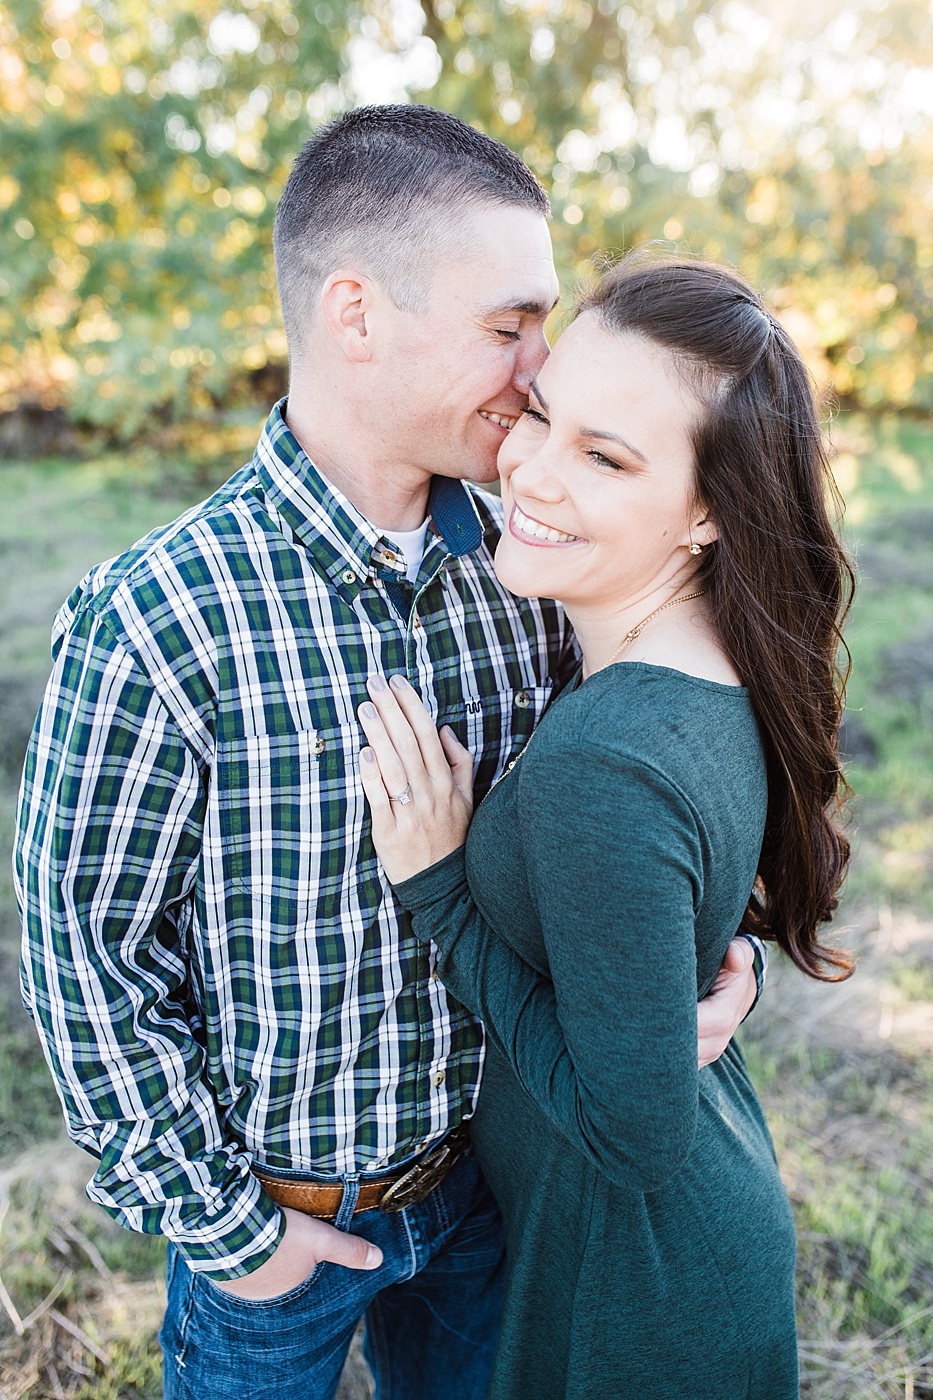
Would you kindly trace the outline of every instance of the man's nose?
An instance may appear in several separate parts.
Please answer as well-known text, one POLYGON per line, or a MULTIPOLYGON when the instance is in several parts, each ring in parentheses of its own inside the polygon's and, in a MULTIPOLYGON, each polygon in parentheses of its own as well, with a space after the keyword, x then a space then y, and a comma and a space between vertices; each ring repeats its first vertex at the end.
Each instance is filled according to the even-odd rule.
POLYGON ((526 397, 531 384, 542 368, 550 353, 550 349, 542 326, 526 335, 523 339, 520 352, 516 358, 513 379, 514 387, 526 397))

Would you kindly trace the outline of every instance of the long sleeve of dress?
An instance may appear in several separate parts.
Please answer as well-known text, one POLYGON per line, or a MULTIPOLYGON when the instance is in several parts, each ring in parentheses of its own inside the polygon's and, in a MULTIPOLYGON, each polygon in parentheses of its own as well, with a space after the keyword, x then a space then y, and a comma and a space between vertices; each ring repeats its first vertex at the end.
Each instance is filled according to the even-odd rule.
POLYGON ((523 1086, 562 1134, 616 1184, 642 1191, 655 1189, 683 1165, 694 1141, 697 1109, 697 974, 693 919, 702 894, 702 830, 688 798, 650 764, 590 742, 528 751, 520 773, 519 805, 529 887, 544 934, 550 978, 529 965, 487 923, 470 894, 462 849, 396 888, 411 913, 416 936, 437 946, 439 974, 450 990, 484 1021, 490 1039, 510 1062, 523 1086))

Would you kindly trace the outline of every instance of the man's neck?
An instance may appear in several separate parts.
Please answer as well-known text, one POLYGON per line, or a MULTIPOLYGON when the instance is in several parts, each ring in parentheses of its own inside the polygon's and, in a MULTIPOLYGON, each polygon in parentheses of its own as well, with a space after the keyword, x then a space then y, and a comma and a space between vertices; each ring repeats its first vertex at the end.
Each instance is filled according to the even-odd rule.
POLYGON ((312 416, 290 400, 286 412, 286 424, 310 460, 366 519, 383 530, 416 530, 426 519, 430 479, 423 471, 403 464, 378 463, 355 452, 351 432, 333 441, 325 426, 312 420, 312 416))

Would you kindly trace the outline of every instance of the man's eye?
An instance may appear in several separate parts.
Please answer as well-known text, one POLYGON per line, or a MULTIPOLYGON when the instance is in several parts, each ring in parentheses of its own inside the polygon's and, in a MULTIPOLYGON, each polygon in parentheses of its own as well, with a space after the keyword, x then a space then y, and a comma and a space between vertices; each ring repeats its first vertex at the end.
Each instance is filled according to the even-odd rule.
POLYGON ((522 414, 536 423, 545 426, 549 426, 549 422, 545 416, 537 410, 527 405, 522 411, 522 414))
POLYGON ((519 331, 496 328, 495 333, 505 339, 512 341, 517 341, 520 339, 520 335, 519 331))

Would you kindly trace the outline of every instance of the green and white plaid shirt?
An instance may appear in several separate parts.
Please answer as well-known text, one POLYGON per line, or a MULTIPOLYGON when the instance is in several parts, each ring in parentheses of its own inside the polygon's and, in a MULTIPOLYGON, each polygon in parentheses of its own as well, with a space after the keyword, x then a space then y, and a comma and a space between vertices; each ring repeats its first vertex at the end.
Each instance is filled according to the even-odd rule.
POLYGON ((363 739, 356 716, 369 673, 405 672, 439 723, 449 723, 476 755, 479 796, 527 741, 550 696, 576 665, 572 637, 557 605, 514 599, 495 579, 491 560, 502 522, 499 501, 459 482, 435 477, 430 498, 432 533, 413 588, 397 550, 318 474, 274 408, 252 460, 209 500, 86 577, 55 620, 53 671, 31 741, 21 796, 16 871, 24 924, 23 995, 40 1031, 73 1138, 100 1158, 88 1195, 132 1229, 168 1235, 193 1267, 231 1278, 269 1257, 281 1236, 280 1214, 249 1171, 252 1162, 322 1174, 377 1170, 411 1157, 472 1112, 482 1067, 482 1029, 433 976, 432 958, 410 934, 375 857, 356 766, 363 739))

